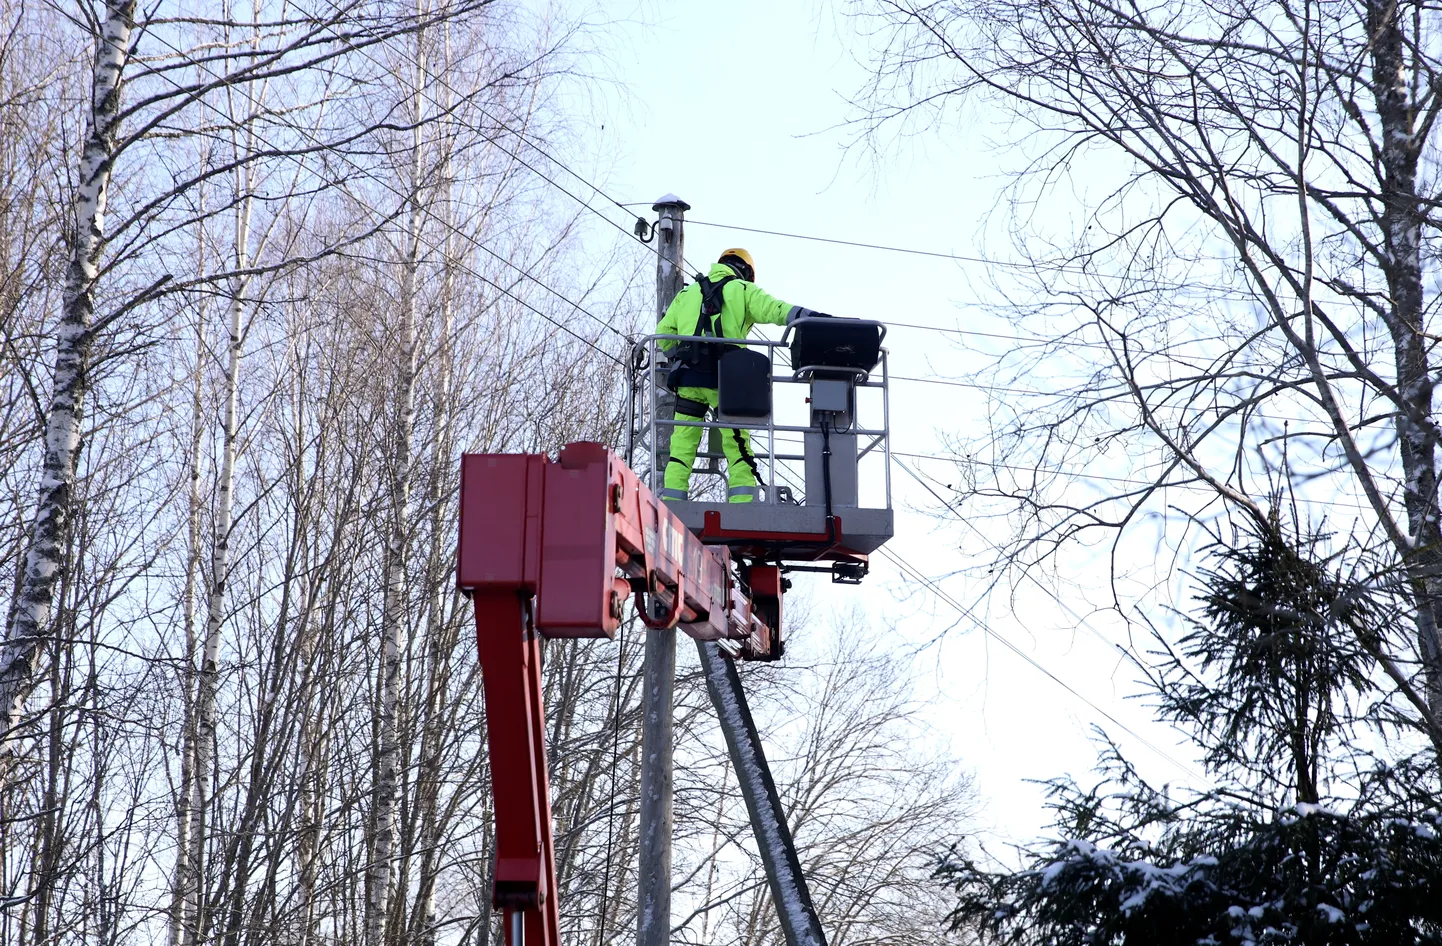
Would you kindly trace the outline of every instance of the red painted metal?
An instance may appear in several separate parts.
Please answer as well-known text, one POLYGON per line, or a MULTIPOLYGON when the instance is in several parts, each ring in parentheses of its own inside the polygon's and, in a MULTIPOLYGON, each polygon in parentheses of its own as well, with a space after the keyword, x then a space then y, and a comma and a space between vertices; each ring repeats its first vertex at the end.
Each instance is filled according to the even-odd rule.
POLYGON ((458 586, 465 591, 492 587, 527 591, 534 594, 537 589, 540 569, 540 527, 542 479, 548 458, 541 455, 464 455, 462 461, 459 543, 458 586))
POLYGON ((494 797, 497 857, 493 901, 506 915, 506 944, 512 946, 511 917, 521 913, 526 946, 559 946, 559 926, 540 671, 540 637, 613 637, 619 626, 626 597, 632 594, 647 626, 676 627, 701 640, 729 640, 738 657, 770 660, 780 655, 780 574, 777 566, 751 565, 745 587, 733 578, 731 552, 725 545, 708 546, 690 532, 614 453, 600 444, 580 442, 564 447, 555 462, 543 455, 465 455, 462 461, 457 587, 471 595, 475 606, 494 797))
POLYGON ((774 565, 753 565, 749 570, 748 578, 753 594, 779 600, 783 592, 781 571, 779 567, 774 565))
POLYGON ((633 590, 656 600, 660 614, 670 617, 660 626, 681 626, 690 635, 707 640, 746 639, 750 630, 732 625, 738 603, 733 594, 729 549, 704 546, 613 452, 600 444, 581 442, 565 446, 556 462, 542 455, 465 455, 462 466, 458 585, 465 592, 494 587, 529 591, 537 596, 536 625, 545 637, 612 637, 619 625, 624 598, 633 590), (564 589, 564 593, 545 594, 546 588, 564 589))
MULTIPOLYGON (((762 619, 759 624, 767 629, 782 627, 782 597, 784 589, 784 582, 779 565, 752 564, 747 572, 747 581, 750 587, 754 609, 762 619)), ((750 642, 751 659, 764 660, 777 660, 782 656, 783 648, 779 633, 762 634, 750 642)))
MULTIPOLYGON (((731 540, 744 540, 753 541, 759 544, 770 543, 826 543, 830 538, 827 533, 771 532, 723 529, 720 524, 720 512, 716 510, 708 510, 704 513, 702 533, 704 539, 724 541, 731 540)), ((835 534, 838 541, 843 534, 841 518, 834 515, 835 534)))
POLYGON ((797 562, 817 562, 824 561, 862 563, 868 562, 868 555, 846 547, 842 518, 834 515, 834 534, 802 532, 726 529, 721 526, 721 511, 707 509, 703 514, 702 527, 698 537, 710 547, 725 545, 735 554, 797 562))
POLYGON ((494 904, 504 911, 507 946, 522 946, 512 941, 510 916, 517 911, 523 912, 525 946, 559 946, 559 919, 542 702, 540 640, 529 622, 529 596, 525 591, 485 590, 472 594, 476 617, 478 649, 483 676, 489 756, 495 805, 496 863, 493 893, 494 904))

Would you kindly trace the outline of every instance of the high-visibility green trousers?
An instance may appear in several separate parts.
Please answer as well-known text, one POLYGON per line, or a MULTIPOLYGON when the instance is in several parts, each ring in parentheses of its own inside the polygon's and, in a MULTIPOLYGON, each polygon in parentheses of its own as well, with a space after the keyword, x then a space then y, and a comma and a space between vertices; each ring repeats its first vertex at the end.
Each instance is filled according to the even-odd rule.
MULTIPOLYGON (((735 429, 721 429, 722 448, 727 460, 728 501, 735 503, 751 502, 758 498, 758 468, 750 447, 749 431, 735 429)), ((706 430, 700 427, 672 427, 669 461, 665 471, 662 500, 684 500, 688 498, 689 483, 696 455, 706 430)), ((682 387, 677 392, 678 398, 701 403, 713 410, 718 406, 718 392, 714 388, 682 387)), ((701 422, 703 418, 677 409, 675 420, 701 422)))

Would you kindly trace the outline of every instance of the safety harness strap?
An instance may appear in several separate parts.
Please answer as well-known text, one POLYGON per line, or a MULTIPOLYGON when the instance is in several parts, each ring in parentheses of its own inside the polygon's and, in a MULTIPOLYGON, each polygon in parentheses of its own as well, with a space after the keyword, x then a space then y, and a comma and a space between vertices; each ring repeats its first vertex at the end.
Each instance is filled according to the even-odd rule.
MULTIPOLYGON (((673 358, 676 365, 667 376, 667 386, 672 392, 683 386, 691 386, 712 388, 716 386, 717 361, 724 352, 732 347, 718 342, 691 340, 679 343, 674 352, 673 358)), ((694 278, 701 297, 701 309, 692 334, 704 337, 725 338, 723 322, 719 321, 724 305, 722 290, 727 283, 736 279, 735 274, 713 281, 697 273, 694 278)), ((705 412, 697 412, 694 416, 703 416, 705 412)))
POLYGON ((706 416, 709 406, 704 402, 682 397, 678 395, 675 404, 675 414, 689 417, 702 418, 706 416))
POLYGON ((732 275, 713 282, 707 277, 697 274, 695 278, 702 298, 701 310, 695 334, 724 337, 724 328, 718 328, 716 321, 725 306, 722 290, 725 285, 738 277, 732 275))

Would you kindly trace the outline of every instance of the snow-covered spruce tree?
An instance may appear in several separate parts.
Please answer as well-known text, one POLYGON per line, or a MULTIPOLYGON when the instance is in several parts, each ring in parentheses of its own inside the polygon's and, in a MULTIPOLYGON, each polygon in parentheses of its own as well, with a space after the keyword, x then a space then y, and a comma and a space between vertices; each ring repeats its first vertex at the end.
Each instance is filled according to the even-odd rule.
POLYGON ((943 870, 961 893, 957 919, 982 919, 1002 941, 1059 943, 1256 942, 1436 942, 1436 759, 1442 748, 1442 526, 1435 389, 1442 248, 1437 167, 1442 108, 1442 14, 1421 0, 1140 0, 954 0, 856 0, 876 56, 862 124, 870 134, 980 126, 1006 149, 1014 181, 983 230, 992 273, 1017 342, 999 347, 979 387, 991 388, 979 432, 958 442, 958 513, 994 546, 973 561, 1016 585, 1071 582, 1066 609, 1111 608, 1128 621, 1172 601, 1174 562, 1191 568, 1220 529, 1243 522, 1238 552, 1213 544, 1199 620, 1140 666, 1161 695, 1161 714, 1191 727, 1220 791, 1179 801, 1139 784, 1124 764, 1093 791, 1057 782, 1060 841, 1034 853, 1034 871, 995 875, 958 859, 943 870), (1279 469, 1295 474, 1297 503, 1315 522, 1331 515, 1347 564, 1268 512, 1279 469), (1110 582, 1095 582, 1088 551, 1103 549, 1110 582))
POLYGON ((938 870, 959 895, 952 923, 985 929, 997 942, 1063 944, 1253 943, 1390 944, 1442 943, 1442 813, 1432 758, 1360 766, 1356 746, 1398 724, 1377 697, 1378 628, 1397 621, 1400 608, 1388 572, 1367 574, 1365 560, 1323 555, 1325 536, 1302 533, 1274 516, 1252 523, 1236 544, 1215 544, 1198 578, 1200 611, 1174 645, 1158 630, 1150 680, 1160 714, 1190 732, 1219 787, 1199 796, 1176 798, 1147 784, 1109 742, 1099 785, 1088 790, 1065 778, 1049 785, 1058 838, 1031 853, 1026 870, 994 872, 960 856, 947 859, 938 870))
POLYGON ((951 921, 959 928, 982 928, 984 942, 1067 945, 1295 943, 1311 946, 1398 946, 1442 943, 1442 819, 1435 809, 1406 812, 1386 807, 1340 813, 1313 805, 1272 812, 1242 804, 1230 808, 1223 793, 1181 804, 1135 778, 1135 773, 1118 761, 1114 793, 1085 792, 1066 782, 1053 785, 1058 812, 1078 819, 1063 825, 1071 834, 1035 855, 1028 870, 993 872, 966 858, 949 859, 940 870, 959 895, 951 921))

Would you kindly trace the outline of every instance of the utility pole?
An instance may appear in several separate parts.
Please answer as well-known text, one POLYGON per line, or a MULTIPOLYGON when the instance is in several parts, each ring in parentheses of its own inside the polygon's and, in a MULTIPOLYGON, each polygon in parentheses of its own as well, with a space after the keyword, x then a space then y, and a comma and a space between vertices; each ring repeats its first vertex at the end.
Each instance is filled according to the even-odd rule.
MULTIPOLYGON (((656 320, 660 320, 684 284, 683 225, 684 214, 691 206, 673 194, 666 194, 652 208, 658 215, 655 227, 657 246, 657 269, 656 320)), ((675 395, 665 384, 670 364, 662 359, 658 348, 657 362, 653 366, 653 388, 656 393, 656 414, 658 419, 669 420, 674 417, 675 395)), ((659 493, 664 486, 665 469, 669 459, 669 450, 672 428, 653 424, 656 442, 653 446, 654 465, 650 472, 650 488, 659 493)))
MULTIPOLYGON (((643 665, 643 705, 639 819, 638 946, 669 946, 670 934, 671 852, 673 821, 673 694, 676 650, 674 630, 647 629, 643 665)), ((657 317, 658 321, 683 286, 683 218, 690 205, 669 193, 652 206, 657 215, 657 317)), ((652 447, 651 487, 659 493, 668 461, 671 429, 654 423, 656 442, 652 447)), ((675 398, 664 382, 670 366, 658 358, 653 368, 657 418, 668 420, 674 416, 675 398)))

